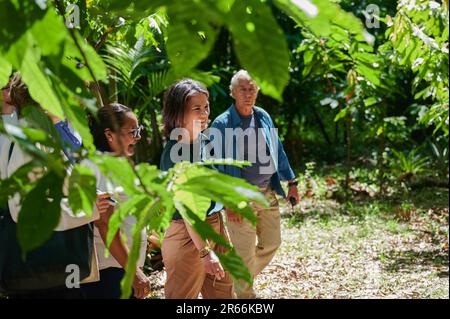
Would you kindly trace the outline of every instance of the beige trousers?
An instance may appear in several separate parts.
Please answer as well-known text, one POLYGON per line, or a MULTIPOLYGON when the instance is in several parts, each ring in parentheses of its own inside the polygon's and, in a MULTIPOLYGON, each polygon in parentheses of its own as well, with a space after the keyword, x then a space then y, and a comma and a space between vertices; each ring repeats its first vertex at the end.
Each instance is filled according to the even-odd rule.
MULTIPOLYGON (((199 253, 190 236, 183 220, 173 220, 166 232, 162 245, 162 255, 167 275, 165 286, 165 297, 168 299, 193 299, 198 298, 200 291, 204 299, 231 299, 234 297, 233 286, 233 282, 229 273, 225 272, 225 277, 220 280, 214 280, 214 276, 206 274, 203 264, 200 258, 199 253)), ((212 226, 216 232, 222 235, 225 239, 229 240, 226 233, 221 213, 217 213, 212 216, 207 218, 206 222, 212 226)), ((225 249, 221 246, 213 245, 212 248, 217 252, 224 253, 225 249)))
MULTIPOLYGON (((270 187, 266 190, 261 190, 270 204, 270 208, 264 208, 257 204, 252 204, 253 211, 257 217, 257 221, 256 228, 252 226, 250 222, 244 219, 241 223, 231 222, 227 221, 227 227, 231 241, 237 252, 242 258, 254 278, 270 263, 281 243, 280 216, 279 207, 275 192, 270 187)), ((256 298, 253 286, 242 280, 236 280, 234 284, 237 297, 243 299, 256 298)))

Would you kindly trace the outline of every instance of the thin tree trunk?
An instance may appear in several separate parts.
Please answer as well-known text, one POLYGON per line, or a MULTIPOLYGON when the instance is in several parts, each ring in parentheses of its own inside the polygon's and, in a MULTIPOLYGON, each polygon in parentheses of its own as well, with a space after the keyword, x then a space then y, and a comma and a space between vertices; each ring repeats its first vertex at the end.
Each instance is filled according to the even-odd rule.
POLYGON ((98 103, 98 106, 101 107, 108 104, 109 102, 109 100, 106 95, 101 83, 99 82, 96 83, 92 81, 87 84, 87 86, 88 88, 94 96, 95 96, 98 103))
POLYGON ((326 142, 330 145, 332 144, 331 140, 329 137, 322 120, 321 119, 317 111, 314 106, 310 106, 312 110, 318 125, 319 125, 320 130, 326 142))
MULTIPOLYGON (((352 127, 352 117, 347 112, 345 124, 346 129, 345 130, 345 136, 347 148, 346 174, 345 189, 345 193, 346 201, 350 200, 349 199, 349 192, 350 176, 350 172, 352 165, 352 159, 351 155, 352 145, 351 131, 352 127)), ((345 98, 347 109, 349 106, 350 108, 349 103, 354 93, 354 91, 350 91, 345 98)))
MULTIPOLYGON (((380 195, 383 196, 384 194, 384 163, 383 154, 385 147, 385 133, 384 128, 383 126, 383 130, 380 136, 380 140, 378 154, 378 167, 379 173, 378 177, 379 189, 380 195)), ((383 109, 381 119, 384 127, 385 108, 384 105, 382 105, 383 109)))
POLYGON ((111 102, 113 102, 117 103, 118 101, 118 93, 117 82, 115 79, 116 75, 116 71, 115 71, 111 69, 110 71, 109 80, 109 98, 111 102))
POLYGON ((346 137, 347 151, 346 172, 345 193, 346 201, 350 200, 349 199, 349 192, 350 176, 350 172, 352 165, 352 160, 351 153, 352 145, 351 132, 352 120, 351 116, 347 116, 346 121, 346 137))
POLYGON ((150 114, 151 125, 152 129, 152 145, 153 153, 151 157, 151 160, 153 164, 159 164, 159 159, 162 152, 163 146, 162 139, 158 125, 156 113, 154 109, 150 108, 149 114, 150 114))
POLYGON ((334 140, 334 145, 338 145, 339 137, 339 121, 337 121, 336 123, 335 121, 335 125, 334 140))
POLYGON ((385 137, 384 132, 383 132, 380 137, 379 151, 378 158, 378 164, 379 174, 378 178, 380 195, 383 196, 384 194, 384 163, 383 154, 385 147, 385 137))

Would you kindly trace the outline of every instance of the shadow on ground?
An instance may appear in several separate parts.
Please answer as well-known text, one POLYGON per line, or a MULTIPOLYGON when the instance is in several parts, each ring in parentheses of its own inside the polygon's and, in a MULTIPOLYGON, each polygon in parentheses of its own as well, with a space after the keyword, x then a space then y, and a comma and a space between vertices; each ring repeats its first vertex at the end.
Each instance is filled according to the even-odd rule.
POLYGON ((435 249, 428 251, 419 251, 411 250, 403 251, 393 250, 384 254, 387 261, 384 267, 386 271, 393 272, 397 272, 410 273, 414 272, 420 268, 432 268, 436 269, 439 277, 448 277, 449 275, 448 269, 449 265, 449 254, 441 249, 435 249))

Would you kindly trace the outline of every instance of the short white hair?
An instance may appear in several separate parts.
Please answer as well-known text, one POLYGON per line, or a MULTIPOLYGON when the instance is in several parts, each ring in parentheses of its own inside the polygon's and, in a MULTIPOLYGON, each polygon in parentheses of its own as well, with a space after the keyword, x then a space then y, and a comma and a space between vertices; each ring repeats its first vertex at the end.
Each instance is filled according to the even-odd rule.
POLYGON ((231 80, 229 88, 230 90, 230 96, 234 97, 233 95, 233 91, 236 86, 238 85, 240 80, 246 80, 252 83, 256 87, 257 91, 258 92, 260 88, 257 84, 255 80, 251 77, 247 70, 242 69, 240 70, 234 74, 231 80))

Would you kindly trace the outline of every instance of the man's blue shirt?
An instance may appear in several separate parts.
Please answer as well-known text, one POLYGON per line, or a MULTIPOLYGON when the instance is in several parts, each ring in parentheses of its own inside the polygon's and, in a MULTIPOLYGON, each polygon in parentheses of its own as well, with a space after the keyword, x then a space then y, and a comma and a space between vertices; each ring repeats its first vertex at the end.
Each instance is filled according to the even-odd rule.
MULTIPOLYGON (((271 186, 278 194, 284 197, 286 196, 280 182, 282 180, 284 181, 296 178, 290 165, 282 144, 277 133, 273 122, 269 114, 260 107, 254 106, 253 109, 256 119, 259 121, 258 126, 263 129, 269 151, 275 166, 276 170, 271 179, 271 186)), ((231 155, 226 152, 227 148, 232 147, 232 155, 233 159, 237 159, 237 147, 235 138, 231 141, 225 139, 226 135, 226 128, 231 129, 242 128, 242 120, 234 104, 223 113, 216 118, 212 124, 211 127, 220 131, 222 137, 221 142, 214 137, 214 130, 211 130, 212 133, 209 137, 214 146, 216 152, 222 150, 222 158, 226 158, 226 155, 231 155)), ((217 165, 219 171, 234 177, 242 178, 241 168, 231 165, 217 165)), ((220 154, 216 153, 216 157, 220 158, 220 154)))

